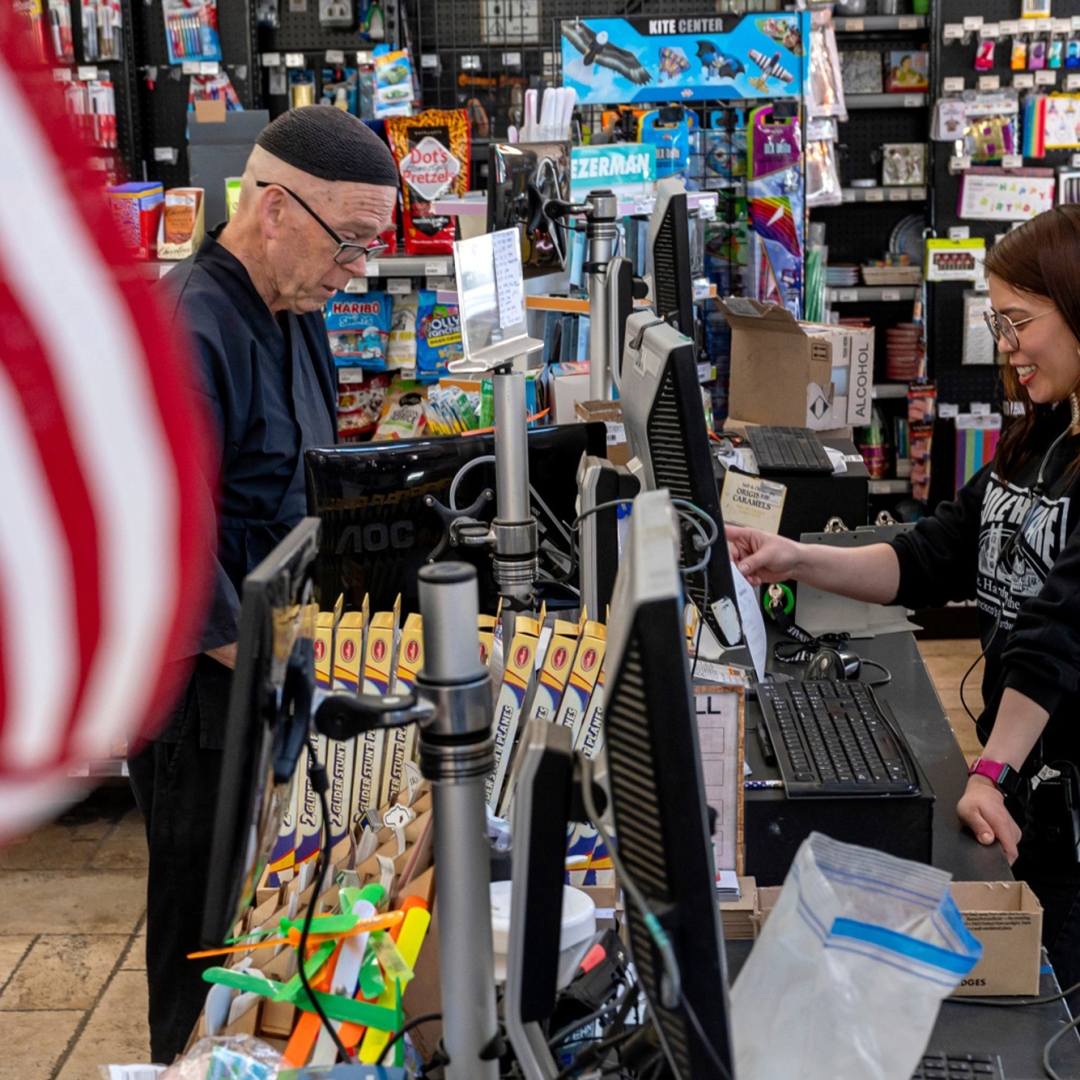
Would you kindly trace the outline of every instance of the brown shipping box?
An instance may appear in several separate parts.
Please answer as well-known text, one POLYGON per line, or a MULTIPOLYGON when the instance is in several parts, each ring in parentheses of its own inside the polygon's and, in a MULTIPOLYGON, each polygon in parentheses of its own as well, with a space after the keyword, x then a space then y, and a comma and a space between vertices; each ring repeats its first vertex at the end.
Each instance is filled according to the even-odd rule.
POLYGON ((828 336, 809 334, 787 309, 744 298, 729 298, 720 302, 732 330, 729 396, 729 414, 733 418, 758 424, 806 427, 817 431, 833 428, 832 345, 828 336))
MULTIPOLYGON (((1034 893, 1025 882, 1008 882, 952 882, 950 889, 967 928, 983 945, 983 956, 977 965, 954 992, 953 996, 1034 996, 1039 992, 1043 908, 1034 893)), ((755 938, 758 934, 781 893, 780 887, 767 887, 756 890, 757 903, 754 916, 755 938)))

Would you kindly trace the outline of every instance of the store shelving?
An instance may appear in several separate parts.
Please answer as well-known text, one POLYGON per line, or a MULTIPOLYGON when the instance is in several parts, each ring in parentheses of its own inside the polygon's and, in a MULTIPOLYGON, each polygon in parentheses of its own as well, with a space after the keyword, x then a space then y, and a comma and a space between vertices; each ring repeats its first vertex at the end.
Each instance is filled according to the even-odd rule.
POLYGON ((828 299, 830 304, 896 302, 908 302, 916 300, 922 290, 917 286, 858 286, 847 288, 834 288, 828 290, 828 299))
POLYGON ((921 30, 927 28, 927 15, 874 15, 876 16, 844 17, 834 18, 834 26, 837 33, 876 33, 880 32, 921 30))
POLYGON ((845 99, 847 110, 877 110, 902 108, 925 109, 927 105, 927 93, 880 93, 878 94, 854 94, 846 95, 845 99))
POLYGON ((927 187, 888 187, 881 186, 872 188, 842 188, 843 203, 870 203, 925 202, 927 198, 927 187))

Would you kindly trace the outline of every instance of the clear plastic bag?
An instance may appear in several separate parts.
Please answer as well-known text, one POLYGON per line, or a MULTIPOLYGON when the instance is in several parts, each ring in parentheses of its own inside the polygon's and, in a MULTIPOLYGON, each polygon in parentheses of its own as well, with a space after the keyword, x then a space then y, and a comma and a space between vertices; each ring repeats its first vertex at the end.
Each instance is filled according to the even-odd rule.
POLYGON ((802 1080, 908 1080, 920 1060, 943 1000, 978 962, 983 948, 966 928, 948 889, 948 872, 837 841, 815 832, 801 845, 778 900, 732 990, 732 1027, 738 1080, 773 1080, 780 1076, 797 1076, 802 1080))
POLYGON ((159 1066, 101 1066, 99 1070, 104 1080, 150 1080, 156 1076, 156 1080, 275 1080, 283 1062, 281 1054, 266 1043, 252 1036, 244 1034, 231 1036, 209 1037, 199 1040, 185 1056, 174 1063, 163 1072, 158 1072, 159 1066))

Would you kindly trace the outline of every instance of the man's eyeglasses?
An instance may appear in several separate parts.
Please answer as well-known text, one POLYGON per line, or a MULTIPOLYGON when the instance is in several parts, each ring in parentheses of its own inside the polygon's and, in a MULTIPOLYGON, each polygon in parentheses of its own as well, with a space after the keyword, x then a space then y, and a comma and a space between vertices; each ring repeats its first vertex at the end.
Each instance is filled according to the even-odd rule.
POLYGON ((992 310, 984 312, 984 320, 996 343, 1001 341, 1002 337, 1011 348, 1019 348, 1019 342, 1018 329, 1056 309, 1052 308, 1033 316, 1015 322, 1007 316, 999 314, 992 310))
POLYGON ((338 248, 334 255, 334 262, 340 265, 348 265, 362 258, 372 258, 384 252, 388 245, 381 240, 376 240, 367 246, 343 240, 301 197, 284 185, 274 182, 256 181, 256 186, 260 188, 278 186, 288 193, 326 232, 337 243, 338 248))

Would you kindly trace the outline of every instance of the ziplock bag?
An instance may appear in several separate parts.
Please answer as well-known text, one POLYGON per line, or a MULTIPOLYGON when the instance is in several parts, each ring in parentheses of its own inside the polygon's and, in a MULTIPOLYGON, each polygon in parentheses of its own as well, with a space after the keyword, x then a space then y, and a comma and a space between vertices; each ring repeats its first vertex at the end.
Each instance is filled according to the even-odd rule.
POLYGON ((940 1003, 977 964, 983 948, 966 928, 948 888, 951 875, 940 870, 812 833, 800 848, 778 900, 731 992, 732 1026, 738 1080, 772 1080, 783 1075, 806 1080, 908 1080, 919 1063, 937 1017, 940 1003))

